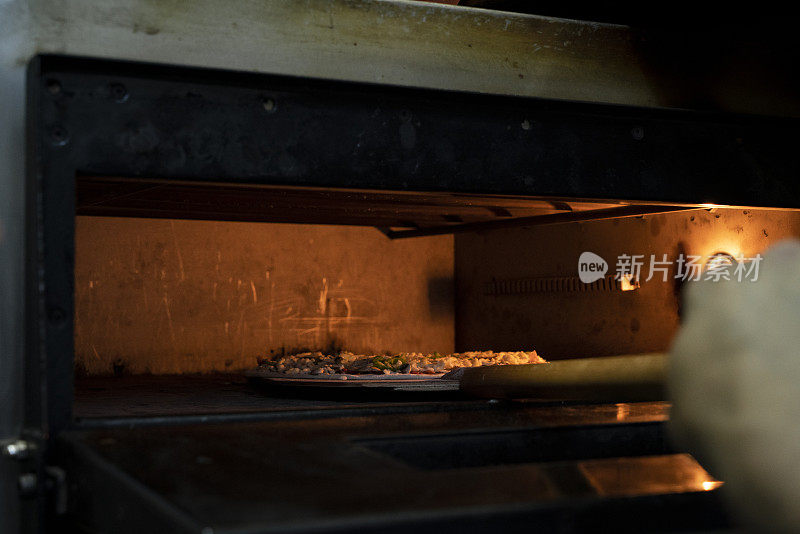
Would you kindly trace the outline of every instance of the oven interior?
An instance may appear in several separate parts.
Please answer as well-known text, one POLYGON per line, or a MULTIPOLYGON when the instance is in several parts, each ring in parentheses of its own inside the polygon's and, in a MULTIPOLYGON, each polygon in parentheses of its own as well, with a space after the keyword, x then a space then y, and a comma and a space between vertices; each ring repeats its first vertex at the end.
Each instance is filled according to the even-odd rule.
MULTIPOLYGON (((160 181, 78 177, 75 225, 75 418, 90 418, 248 412, 299 407, 341 405, 342 399, 272 398, 249 385, 242 374, 264 360, 304 351, 373 353, 535 350, 547 360, 667 351, 680 321, 682 280, 674 261, 680 256, 708 259, 719 255, 754 257, 779 240, 800 235, 800 217, 796 211, 709 206, 644 206, 664 213, 606 217, 597 213, 641 207, 624 203, 537 198, 275 187, 178 186, 160 181), (612 269, 598 283, 584 284, 578 278, 578 257, 587 250, 607 259, 612 269), (632 255, 661 262, 658 267, 647 262, 629 288, 613 281, 617 257, 632 255), (547 221, 564 214, 588 216, 573 222, 547 221)), ((348 402, 370 402, 357 396, 348 402)))

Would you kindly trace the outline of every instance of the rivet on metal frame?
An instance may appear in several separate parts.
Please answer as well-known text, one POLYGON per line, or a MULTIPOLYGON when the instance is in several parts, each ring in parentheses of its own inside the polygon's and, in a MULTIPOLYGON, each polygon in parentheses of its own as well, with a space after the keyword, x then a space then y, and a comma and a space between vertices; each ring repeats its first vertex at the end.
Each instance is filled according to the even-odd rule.
POLYGON ((261 101, 263 109, 268 113, 274 113, 277 109, 277 105, 276 101, 272 98, 268 97, 263 97, 261 101))
POLYGON ((119 103, 123 103, 127 101, 129 97, 129 93, 125 86, 119 83, 113 83, 109 85, 109 90, 112 97, 115 101, 119 103))
POLYGON ((60 95, 62 91, 62 87, 58 80, 51 79, 46 81, 46 89, 48 93, 54 97, 60 95))
POLYGON ((69 141, 69 133, 63 126, 59 125, 54 125, 50 130, 50 138, 53 145, 58 146, 62 146, 66 145, 69 141))

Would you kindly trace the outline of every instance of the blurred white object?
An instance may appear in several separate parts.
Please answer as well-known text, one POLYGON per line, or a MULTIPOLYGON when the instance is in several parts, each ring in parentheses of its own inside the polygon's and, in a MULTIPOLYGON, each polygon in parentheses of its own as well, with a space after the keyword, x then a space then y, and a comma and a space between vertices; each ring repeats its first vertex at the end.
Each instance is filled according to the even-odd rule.
POLYGON ((733 513, 749 527, 761 530, 796 531, 800 526, 800 363, 800 241, 785 241, 765 252, 757 281, 708 281, 689 283, 684 294, 684 323, 671 350, 669 387, 673 405, 671 423, 674 436, 695 455, 714 476, 726 482, 723 491, 733 513))

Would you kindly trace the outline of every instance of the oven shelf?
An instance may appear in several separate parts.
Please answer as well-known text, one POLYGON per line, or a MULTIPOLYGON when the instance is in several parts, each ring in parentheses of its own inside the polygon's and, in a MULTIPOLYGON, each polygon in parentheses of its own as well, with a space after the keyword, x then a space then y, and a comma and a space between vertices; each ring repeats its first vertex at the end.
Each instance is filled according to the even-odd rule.
POLYGON ((216 373, 201 375, 136 375, 116 377, 85 377, 76 379, 74 413, 77 419, 94 419, 124 417, 156 417, 225 414, 324 407, 341 407, 343 402, 289 398, 271 398, 250 387, 242 376, 235 374, 216 373))
MULTIPOLYGON (((240 373, 214 373, 210 374, 103 376, 77 377, 75 383, 74 416, 79 427, 126 426, 132 424, 157 424, 205 421, 211 419, 232 420, 257 419, 279 413, 289 416, 309 411, 321 413, 328 411, 360 408, 391 409, 410 411, 432 409, 440 405, 452 406, 453 395, 416 395, 409 399, 407 394, 401 400, 396 397, 375 398, 341 397, 301 397, 285 394, 278 397, 278 392, 253 386, 240 373)), ((485 407, 488 402, 480 400, 462 400, 457 402, 461 409, 485 407)))

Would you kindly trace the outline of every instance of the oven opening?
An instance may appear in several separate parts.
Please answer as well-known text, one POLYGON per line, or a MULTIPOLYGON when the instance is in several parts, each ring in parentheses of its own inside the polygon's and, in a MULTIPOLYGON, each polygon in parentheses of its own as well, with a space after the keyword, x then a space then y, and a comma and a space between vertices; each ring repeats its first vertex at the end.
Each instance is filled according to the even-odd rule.
MULTIPOLYGON (((386 403, 487 402, 467 394, 450 380, 433 381, 468 359, 481 364, 524 364, 585 358, 665 352, 680 321, 682 284, 711 271, 742 269, 752 277, 757 255, 771 242, 789 234, 800 221, 795 211, 759 210, 708 205, 678 206, 583 200, 266 186, 78 176, 75 227, 74 417, 80 419, 237 414, 386 403), (381 384, 350 381, 358 365, 381 384), (296 378, 312 376, 314 387, 296 387, 296 378), (409 381, 378 386, 403 374, 409 381)), ((571 400, 541 388, 542 401, 571 400)), ((647 383, 645 396, 660 400, 647 383)))

